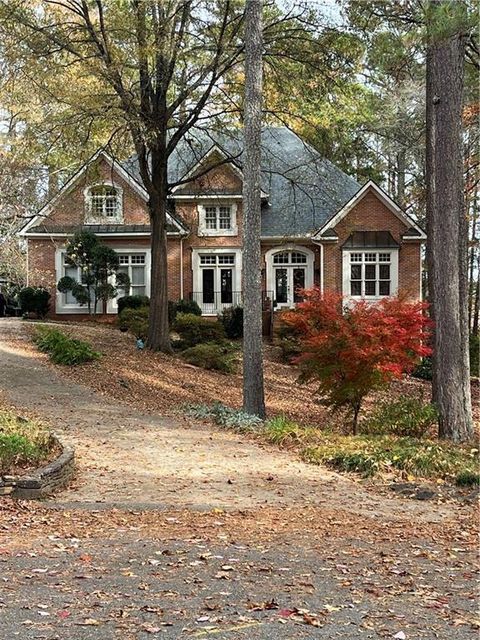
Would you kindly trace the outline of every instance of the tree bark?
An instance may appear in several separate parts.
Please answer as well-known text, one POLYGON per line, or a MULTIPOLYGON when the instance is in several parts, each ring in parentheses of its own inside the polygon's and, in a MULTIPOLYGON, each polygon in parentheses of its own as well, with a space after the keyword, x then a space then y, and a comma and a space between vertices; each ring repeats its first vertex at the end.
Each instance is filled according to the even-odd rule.
POLYGON ((430 4, 431 18, 427 60, 427 147, 426 151, 427 199, 427 256, 429 275, 429 294, 434 322, 433 397, 439 413, 439 436, 458 442, 470 439, 473 434, 468 346, 468 303, 467 250, 468 228, 464 205, 462 131, 462 107, 465 43, 459 27, 447 34, 434 22, 444 0, 432 0, 430 4))
POLYGON ((150 349, 157 350, 167 353, 172 353, 172 348, 169 333, 168 308, 167 221, 166 211, 167 207, 167 159, 165 150, 160 147, 152 152, 152 187, 149 200, 149 209, 151 224, 151 293, 148 336, 147 344, 150 349))
POLYGON ((243 247, 244 351, 243 376, 243 407, 245 412, 265 418, 262 341, 261 248, 260 244, 261 226, 261 172, 260 168, 261 152, 262 96, 262 50, 263 46, 262 25, 262 16, 263 4, 262 0, 247 0, 245 14, 245 66, 244 161, 243 211, 244 217, 243 247))
POLYGON ((403 209, 405 205, 405 187, 406 165, 406 150, 402 147, 397 153, 396 157, 397 171, 397 179, 396 198, 398 205, 403 209))

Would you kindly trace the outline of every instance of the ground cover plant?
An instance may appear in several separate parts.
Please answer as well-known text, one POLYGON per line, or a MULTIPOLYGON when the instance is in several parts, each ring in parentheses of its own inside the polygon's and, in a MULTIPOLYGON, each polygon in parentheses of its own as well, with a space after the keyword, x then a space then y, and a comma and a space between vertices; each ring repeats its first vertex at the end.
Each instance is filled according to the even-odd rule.
POLYGON ((89 343, 78 339, 72 338, 61 331, 47 326, 38 328, 34 336, 34 341, 40 351, 48 354, 51 361, 56 364, 69 365, 78 365, 98 359, 101 354, 93 349, 89 343))
POLYGON ((11 410, 0 408, 0 473, 5 474, 13 473, 20 468, 35 465, 47 458, 54 447, 54 442, 48 429, 39 422, 18 416, 11 410))
POLYGON ((374 306, 362 300, 345 306, 341 295, 331 292, 323 292, 317 287, 303 292, 304 302, 299 303, 295 311, 285 313, 283 317, 284 322, 297 331, 300 354, 294 359, 300 369, 299 382, 315 382, 323 403, 333 410, 348 408, 352 416, 352 433, 356 433, 360 410, 365 396, 373 391, 386 387, 391 380, 400 377, 414 368, 420 358, 431 353, 428 343, 430 321, 426 315, 426 304, 418 302, 405 302, 398 298, 383 299, 374 306))
POLYGON ((346 436, 323 433, 316 444, 306 447, 301 454, 307 462, 326 465, 341 471, 351 471, 360 473, 365 476, 371 476, 383 472, 400 472, 404 475, 422 478, 448 480, 460 485, 480 485, 479 449, 464 447, 434 440, 393 436, 389 435, 377 436, 368 435, 346 436))

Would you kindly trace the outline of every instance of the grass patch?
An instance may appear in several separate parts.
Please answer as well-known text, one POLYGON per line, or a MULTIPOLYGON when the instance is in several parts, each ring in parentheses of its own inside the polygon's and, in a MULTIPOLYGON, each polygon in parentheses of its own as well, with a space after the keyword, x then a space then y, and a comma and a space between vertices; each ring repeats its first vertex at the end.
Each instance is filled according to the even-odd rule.
POLYGON ((12 472, 15 468, 35 464, 47 457, 53 446, 53 442, 50 432, 39 422, 18 417, 14 412, 1 409, 0 414, 0 473, 5 474, 12 472))
POLYGON ((95 360, 99 358, 101 354, 92 349, 90 344, 84 341, 72 338, 59 330, 48 326, 43 326, 38 328, 34 335, 33 339, 39 350, 49 355, 51 361, 57 364, 69 365, 70 366, 81 364, 95 360))
POLYGON ((366 435, 356 436, 320 435, 318 443, 303 450, 303 458, 310 463, 325 464, 338 470, 359 473, 365 476, 372 476, 380 472, 400 471, 410 475, 425 478, 450 480, 463 485, 478 483, 479 473, 479 449, 471 449, 437 441, 403 437, 366 435))
POLYGON ((316 439, 318 433, 317 429, 301 426, 283 415, 279 415, 265 422, 263 433, 268 442, 282 446, 305 443, 316 439))

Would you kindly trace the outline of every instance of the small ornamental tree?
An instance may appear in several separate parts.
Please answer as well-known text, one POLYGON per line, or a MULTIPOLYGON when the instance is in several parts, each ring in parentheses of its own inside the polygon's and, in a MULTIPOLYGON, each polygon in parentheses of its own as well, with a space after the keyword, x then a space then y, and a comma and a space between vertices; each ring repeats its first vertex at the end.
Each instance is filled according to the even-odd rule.
POLYGON ((430 321, 425 313, 427 304, 419 302, 407 302, 397 298, 386 298, 374 304, 362 301, 345 306, 341 296, 333 292, 321 293, 317 287, 303 292, 304 302, 299 304, 296 310, 283 314, 285 322, 296 329, 299 335, 300 354, 295 360, 301 368, 300 382, 314 381, 318 383, 318 392, 323 396, 325 404, 335 410, 346 407, 352 411, 352 432, 356 434, 359 412, 364 398, 369 392, 384 387, 392 380, 413 369, 420 357, 428 355, 432 352, 426 345, 428 341, 430 321))
POLYGON ((119 271, 119 258, 117 253, 111 248, 101 243, 95 234, 89 231, 78 231, 66 247, 65 262, 69 265, 78 267, 81 273, 80 282, 69 276, 62 277, 57 284, 58 290, 63 293, 70 291, 80 305, 87 304, 89 314, 96 314, 98 301, 102 301, 102 310, 105 314, 107 302, 117 295, 118 287, 129 289, 130 283, 128 275, 119 271), (112 276, 115 276, 116 287, 111 282, 112 276))

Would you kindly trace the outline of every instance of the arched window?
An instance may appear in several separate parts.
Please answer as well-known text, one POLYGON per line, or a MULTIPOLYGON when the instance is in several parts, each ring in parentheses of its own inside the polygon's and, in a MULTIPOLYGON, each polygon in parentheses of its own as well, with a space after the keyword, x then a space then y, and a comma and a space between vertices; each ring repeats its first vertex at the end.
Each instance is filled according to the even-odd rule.
POLYGON ((87 190, 87 206, 88 220, 95 223, 108 222, 117 222, 122 221, 122 192, 120 188, 116 186, 108 184, 90 186, 87 190))

